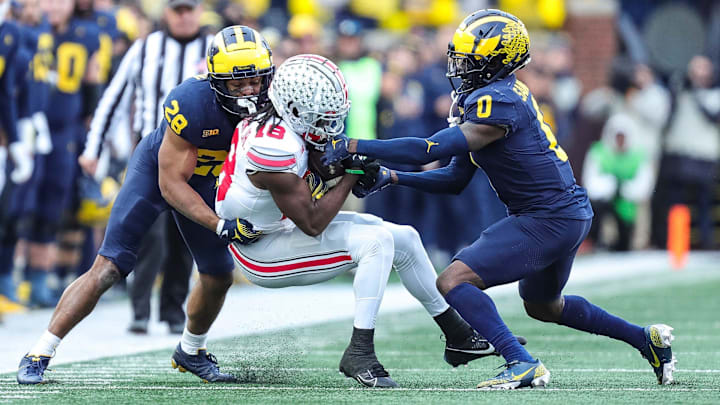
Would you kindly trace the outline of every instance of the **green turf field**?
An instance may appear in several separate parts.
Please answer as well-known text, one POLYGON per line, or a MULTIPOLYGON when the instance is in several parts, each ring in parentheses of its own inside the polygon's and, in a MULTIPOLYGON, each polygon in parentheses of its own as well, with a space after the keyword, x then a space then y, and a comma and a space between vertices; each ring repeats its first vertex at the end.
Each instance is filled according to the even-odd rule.
POLYGON ((720 403, 720 297, 720 269, 695 272, 667 272, 665 278, 645 277, 568 289, 567 293, 582 294, 609 310, 639 324, 663 322, 675 327, 674 351, 678 357, 677 385, 658 386, 648 363, 633 349, 617 341, 531 320, 522 313, 519 298, 509 296, 498 299, 498 306, 512 330, 527 337, 531 353, 541 358, 553 375, 547 389, 508 391, 479 391, 472 388, 482 379, 494 376, 503 362, 497 357, 476 360, 469 367, 453 370, 443 362, 440 332, 425 314, 421 311, 383 315, 377 326, 376 348, 379 358, 402 388, 382 391, 362 388, 356 383, 339 375, 337 366, 351 331, 351 321, 336 322, 280 332, 211 342, 210 348, 217 356, 223 368, 247 379, 248 383, 228 385, 208 385, 189 374, 181 374, 170 368, 170 350, 57 366, 48 374, 55 382, 43 386, 23 387, 16 385, 13 375, 0 375, 0 402, 43 403, 124 403, 329 403, 436 404, 501 403, 611 403, 720 403))

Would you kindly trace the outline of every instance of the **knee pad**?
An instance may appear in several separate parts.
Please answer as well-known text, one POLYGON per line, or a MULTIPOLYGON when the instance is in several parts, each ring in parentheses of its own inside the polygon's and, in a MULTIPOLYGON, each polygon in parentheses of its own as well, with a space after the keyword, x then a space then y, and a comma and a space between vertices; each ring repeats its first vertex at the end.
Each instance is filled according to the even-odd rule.
POLYGON ((394 241, 392 233, 383 227, 368 225, 354 225, 351 229, 351 233, 348 239, 349 245, 349 251, 354 261, 359 262, 364 256, 369 255, 387 254, 392 257, 394 250, 394 241))
POLYGON ((393 236, 395 247, 397 249, 405 251, 411 251, 412 249, 419 248, 423 249, 422 241, 420 235, 414 227, 407 225, 399 225, 388 222, 383 222, 383 226, 391 232, 393 236))

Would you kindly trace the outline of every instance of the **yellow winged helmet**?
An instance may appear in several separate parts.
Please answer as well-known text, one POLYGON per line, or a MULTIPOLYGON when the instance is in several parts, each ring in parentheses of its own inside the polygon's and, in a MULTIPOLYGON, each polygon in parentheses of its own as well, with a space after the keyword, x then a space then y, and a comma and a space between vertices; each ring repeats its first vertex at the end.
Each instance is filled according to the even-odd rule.
POLYGON ((508 76, 526 65, 530 60, 530 54, 529 50, 530 42, 527 30, 523 23, 516 17, 503 11, 492 9, 483 9, 475 12, 464 19, 457 29, 448 45, 448 67, 446 75, 450 80, 457 94, 466 93, 508 76), (457 88, 453 78, 458 78, 462 79, 462 84, 457 88))
POLYGON ((254 112, 268 102, 267 94, 275 69, 272 59, 272 52, 267 42, 258 31, 246 26, 236 25, 226 27, 215 36, 207 52, 207 65, 210 84, 224 109, 233 114, 244 116, 254 112), (260 94, 251 96, 235 96, 227 89, 227 80, 237 80, 261 76, 263 80, 260 94))

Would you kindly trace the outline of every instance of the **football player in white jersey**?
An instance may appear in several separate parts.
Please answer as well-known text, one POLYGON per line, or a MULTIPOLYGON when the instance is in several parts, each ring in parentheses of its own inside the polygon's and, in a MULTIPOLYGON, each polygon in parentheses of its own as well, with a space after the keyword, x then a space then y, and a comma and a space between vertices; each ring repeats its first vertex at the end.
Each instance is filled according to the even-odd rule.
POLYGON ((356 302, 353 335, 340 363, 340 371, 368 387, 398 387, 375 356, 373 341, 375 320, 390 271, 393 267, 410 293, 418 299, 439 325, 446 337, 445 360, 454 366, 495 353, 493 347, 473 330, 444 300, 435 287, 436 273, 423 247, 419 234, 412 227, 393 224, 371 215, 352 212, 339 212, 341 205, 363 172, 364 162, 357 158, 336 186, 328 191, 318 175, 308 170, 308 148, 322 150, 328 137, 342 133, 344 120, 350 107, 346 83, 339 69, 328 59, 315 55, 299 55, 289 59, 278 68, 268 93, 272 104, 239 124, 219 179, 215 210, 222 219, 243 218, 265 234, 251 245, 230 244, 229 248, 236 263, 251 282, 264 287, 275 288, 313 284, 325 281, 353 268, 357 268, 353 285, 356 302))

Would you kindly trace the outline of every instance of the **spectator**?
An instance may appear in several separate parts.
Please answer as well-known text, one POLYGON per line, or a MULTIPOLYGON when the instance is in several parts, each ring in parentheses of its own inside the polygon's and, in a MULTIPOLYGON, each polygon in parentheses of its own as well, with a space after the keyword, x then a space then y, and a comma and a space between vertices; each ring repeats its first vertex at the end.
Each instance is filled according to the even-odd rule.
POLYGON ((716 184, 720 159, 720 91, 715 80, 714 67, 711 61, 705 56, 694 56, 688 66, 687 79, 683 87, 674 97, 674 106, 668 129, 664 152, 662 176, 668 183, 667 187, 669 194, 668 204, 691 204, 696 206, 697 220, 699 231, 699 246, 706 249, 713 248, 713 232, 712 214, 713 188, 716 184))
POLYGON ((603 222, 608 215, 616 221, 617 237, 615 243, 611 245, 611 250, 625 251, 630 250, 633 231, 637 217, 638 202, 643 200, 651 192, 653 174, 650 162, 643 148, 636 145, 639 129, 629 115, 617 114, 606 123, 601 140, 592 145, 585 160, 583 175, 583 183, 587 189, 595 214, 589 238, 596 248, 605 248, 604 238, 600 236, 603 222))

